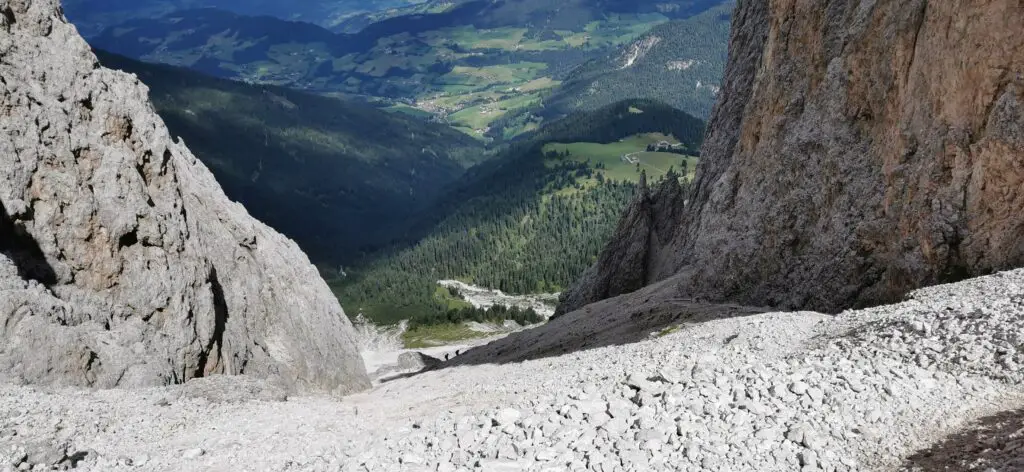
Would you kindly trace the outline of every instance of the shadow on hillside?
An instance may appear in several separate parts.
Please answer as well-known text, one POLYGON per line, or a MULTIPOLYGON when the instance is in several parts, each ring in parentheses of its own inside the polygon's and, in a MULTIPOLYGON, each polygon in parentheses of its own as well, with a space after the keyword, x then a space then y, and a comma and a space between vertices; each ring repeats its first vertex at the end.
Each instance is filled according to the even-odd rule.
POLYGON ((949 472, 990 470, 1009 471, 1024 471, 1024 409, 1006 411, 980 419, 964 430, 950 435, 929 447, 917 452, 906 459, 901 467, 905 470, 918 471, 944 471, 949 472))
POLYGON ((27 279, 35 280, 47 286, 51 286, 57 282, 56 272, 46 259, 42 250, 34 238, 12 220, 4 204, 0 201, 0 252, 10 258, 15 265, 21 277, 27 279))
POLYGON ((688 326, 719 319, 745 317, 759 314, 771 310, 728 304, 716 304, 702 303, 687 299, 664 299, 637 293, 595 304, 553 320, 544 325, 511 334, 507 337, 471 349, 431 370, 436 370, 467 365, 498 364, 516 363, 606 347, 626 345, 654 338, 688 326))
POLYGON ((380 379, 379 384, 381 385, 398 380, 413 377, 430 370, 435 370, 441 367, 436 367, 438 368, 427 369, 415 372, 410 372, 399 374, 380 379))

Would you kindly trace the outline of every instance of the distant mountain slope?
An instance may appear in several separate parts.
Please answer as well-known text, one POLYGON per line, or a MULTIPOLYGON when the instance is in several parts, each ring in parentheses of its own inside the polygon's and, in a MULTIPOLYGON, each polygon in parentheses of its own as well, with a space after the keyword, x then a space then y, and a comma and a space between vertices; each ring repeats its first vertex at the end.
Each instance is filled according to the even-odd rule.
POLYGON ((98 55, 105 66, 137 74, 150 88, 150 97, 173 134, 180 135, 212 170, 230 197, 240 201, 257 217, 294 238, 319 261, 345 262, 367 246, 383 243, 422 207, 429 204, 445 186, 461 176, 466 169, 486 156, 476 140, 447 127, 345 101, 266 86, 253 86, 205 76, 185 69, 143 63, 100 51, 98 55))
POLYGON ((339 55, 351 48, 330 31, 310 23, 287 21, 268 16, 247 16, 212 8, 176 11, 163 17, 135 19, 108 30, 90 40, 94 47, 136 59, 186 67, 219 77, 275 85, 293 85, 314 75, 323 59, 339 55))
POLYGON ((477 137, 485 136, 494 122, 539 105, 579 64, 617 52, 655 26, 674 19, 719 21, 716 16, 704 14, 729 0, 672 1, 536 0, 477 0, 453 3, 427 3, 408 11, 424 13, 404 14, 373 23, 354 34, 337 34, 313 24, 283 21, 277 18, 245 16, 217 9, 180 10, 161 17, 131 20, 110 28, 92 39, 94 46, 139 59, 192 68, 216 76, 256 83, 286 86, 324 94, 359 95, 404 108, 414 107, 477 137))
MULTIPOLYGON (((670 19, 691 17, 723 3, 722 0, 564 0, 560 1, 542 0, 431 0, 408 8, 369 14, 379 19, 369 29, 390 29, 393 33, 399 30, 396 25, 408 26, 416 23, 433 28, 442 25, 471 25, 481 29, 511 26, 524 27, 535 31, 550 30, 579 30, 592 21, 605 21, 613 14, 658 14, 670 19)), ((404 29, 413 34, 419 31, 404 29)))
POLYGON ((449 305, 436 297, 437 279, 460 279, 509 292, 525 293, 561 290, 593 262, 634 190, 642 171, 664 174, 671 166, 678 170, 693 166, 693 159, 677 154, 651 154, 658 162, 622 163, 618 149, 631 146, 631 151, 643 152, 646 144, 673 137, 690 150, 698 150, 703 133, 703 122, 669 106, 649 101, 628 101, 566 118, 545 128, 528 141, 515 144, 501 156, 471 170, 451 192, 425 213, 408 244, 375 254, 347 271, 349 276, 332 282, 350 309, 385 323, 406 319, 441 319, 449 305), (590 145, 571 145, 583 141, 590 145))
POLYGON ((271 16, 285 20, 303 21, 330 28, 357 18, 366 18, 375 13, 408 6, 423 0, 296 0, 287 2, 275 0, 71 0, 65 0, 64 5, 67 16, 74 22, 82 34, 88 37, 94 36, 106 28, 133 19, 159 17, 175 11, 210 7, 245 15, 260 15, 271 16))
POLYGON ((657 25, 636 40, 580 65, 565 75, 558 86, 553 87, 541 99, 527 107, 511 111, 492 121, 486 135, 493 139, 510 139, 574 112, 592 110, 628 99, 651 99, 660 101, 705 119, 716 101, 726 58, 730 21, 735 2, 731 0, 703 11, 698 15, 657 25))
POLYGON ((626 98, 647 98, 656 99, 699 116, 707 118, 716 99, 727 56, 731 12, 735 2, 729 2, 684 20, 677 20, 654 27, 651 31, 624 48, 602 58, 590 61, 572 72, 552 96, 545 100, 545 106, 559 112, 595 109, 626 98))

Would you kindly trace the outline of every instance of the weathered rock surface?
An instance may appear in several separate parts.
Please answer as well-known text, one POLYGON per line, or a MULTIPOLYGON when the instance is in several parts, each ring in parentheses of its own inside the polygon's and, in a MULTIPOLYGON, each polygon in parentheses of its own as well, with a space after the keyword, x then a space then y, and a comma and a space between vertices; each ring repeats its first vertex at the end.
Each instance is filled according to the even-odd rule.
POLYGON ((398 368, 405 370, 414 370, 437 366, 442 362, 438 359, 419 352, 407 352, 400 355, 398 359, 398 368))
POLYGON ((313 266, 294 243, 250 217, 242 206, 228 201, 210 172, 183 145, 173 140, 147 100, 147 90, 135 77, 101 68, 85 42, 62 17, 57 0, 0 0, 0 370, 13 381, 105 387, 173 384, 213 374, 245 374, 271 380, 285 389, 348 392, 369 387, 368 379, 353 342, 351 324, 313 266))
MULTIPOLYGON (((337 399, 295 396, 284 402, 224 402, 199 396, 171 396, 167 393, 212 379, 199 379, 177 388, 89 390, 0 385, 0 468, 76 463, 80 471, 282 470, 293 471, 710 471, 1020 471, 1023 456, 1024 352, 1017 349, 1024 340, 1024 269, 916 291, 901 304, 844 312, 835 316, 812 312, 736 313, 732 316, 681 320, 677 330, 621 345, 586 348, 519 362, 483 357, 479 365, 448 366, 383 382, 372 391, 337 399)), ((549 323, 570 339, 580 330, 602 333, 610 326, 579 310, 549 323)), ((535 337, 508 338, 505 347, 526 347, 535 337)))
MULTIPOLYGON (((720 100, 711 119, 696 180, 686 196, 686 207, 652 214, 651 225, 675 225, 674 237, 666 244, 651 240, 646 251, 659 253, 660 264, 605 264, 605 258, 568 294, 562 311, 569 311, 615 293, 600 289, 608 274, 650 282, 672 279, 677 295, 750 304, 835 311, 845 307, 891 301, 917 287, 1024 265, 1024 35, 1024 5, 1014 0, 956 1, 832 0, 826 3, 789 1, 740 1, 734 15, 730 56, 720 100)), ((608 246, 612 252, 624 241, 616 239, 608 246)))
POLYGON ((685 188, 673 174, 661 181, 653 192, 647 187, 645 175, 641 180, 633 199, 627 207, 608 246, 603 250, 597 263, 586 271, 581 278, 587 281, 562 295, 555 316, 580 308, 588 303, 635 291, 650 282, 647 274, 657 268, 665 259, 662 249, 673 239, 676 226, 672 223, 684 207, 685 188))

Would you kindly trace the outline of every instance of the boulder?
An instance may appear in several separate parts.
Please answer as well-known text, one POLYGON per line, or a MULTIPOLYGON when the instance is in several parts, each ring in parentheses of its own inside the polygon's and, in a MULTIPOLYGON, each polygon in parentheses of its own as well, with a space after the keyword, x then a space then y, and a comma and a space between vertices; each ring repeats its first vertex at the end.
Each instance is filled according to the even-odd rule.
POLYGON ((441 360, 419 352, 406 352, 399 355, 397 365, 398 369, 405 371, 414 370, 419 370, 436 366, 440 364, 441 360))
POLYGON ((88 45, 63 17, 58 0, 0 0, 0 369, 5 377, 19 382, 100 387, 168 385, 218 374, 244 374, 270 380, 290 391, 353 392, 370 386, 354 343, 352 327, 332 293, 302 251, 294 243, 250 216, 243 207, 228 200, 208 169, 181 143, 173 139, 147 99, 147 88, 135 77, 100 67, 88 45))

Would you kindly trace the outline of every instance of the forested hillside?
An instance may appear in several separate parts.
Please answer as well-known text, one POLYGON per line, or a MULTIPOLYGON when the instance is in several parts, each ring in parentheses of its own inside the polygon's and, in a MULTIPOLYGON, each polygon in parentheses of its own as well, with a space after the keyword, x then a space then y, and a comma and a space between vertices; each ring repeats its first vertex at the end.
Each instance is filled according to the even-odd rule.
POLYGON ((83 36, 90 37, 101 32, 105 28, 138 18, 152 18, 187 9, 210 7, 245 15, 265 15, 282 19, 313 23, 326 28, 334 28, 349 22, 362 23, 362 19, 389 10, 394 11, 400 7, 407 7, 423 0, 295 0, 291 1, 269 0, 65 0, 63 4, 67 15, 76 25, 83 36))
MULTIPOLYGON (((373 255, 347 271, 347 276, 332 281, 345 306, 354 313, 362 312, 377 322, 390 323, 401 319, 438 318, 454 307, 450 298, 437 290, 438 279, 460 279, 514 293, 561 291, 594 261, 639 180, 641 169, 627 163, 614 167, 586 156, 573 156, 544 150, 549 144, 585 142, 611 145, 641 133, 676 137, 687 149, 698 150, 703 129, 702 121, 662 104, 649 101, 630 101, 575 115, 549 126, 525 142, 517 143, 502 156, 474 169, 457 187, 427 213, 410 243, 373 255)), ((673 154, 681 166, 687 157, 673 154)))
MULTIPOLYGON (((497 136, 492 130, 496 122, 545 105, 545 97, 557 94, 562 81, 573 77, 575 67, 590 60, 617 53, 656 26, 671 20, 689 20, 698 36, 714 25, 703 25, 703 21, 720 22, 717 16, 707 14, 729 0, 670 1, 532 0, 474 0, 458 2, 429 2, 368 25, 357 33, 341 34, 311 23, 293 22, 265 16, 248 16, 212 8, 175 11, 162 16, 133 19, 109 28, 91 39, 94 46, 138 59, 187 67, 212 75, 254 83, 284 86, 323 94, 357 96, 384 106, 424 113, 480 139, 497 136)), ((515 126, 502 126, 501 139, 537 129, 536 122, 528 121, 515 126)), ((645 98, 611 90, 586 110, 613 103, 617 93, 622 98, 645 98)), ((710 35, 708 40, 721 40, 722 49, 727 38, 710 35)), ((565 107, 558 116, 575 108, 565 107)))
POLYGON ((243 203, 253 215, 297 240, 316 262, 343 263, 357 257, 359 252, 383 244, 404 230, 404 223, 428 206, 442 189, 488 155, 477 141, 448 127, 338 99, 316 96, 276 87, 250 85, 209 77, 184 69, 142 63, 100 51, 98 56, 105 66, 137 74, 150 88, 150 98, 173 134, 181 136, 201 160, 209 166, 230 197, 243 203))
POLYGON ((531 106, 512 111, 493 121, 486 135, 494 139, 508 139, 575 111, 593 110, 626 99, 654 99, 706 119, 717 97, 726 59, 731 11, 735 2, 728 1, 688 18, 674 20, 656 26, 636 40, 580 65, 561 78, 560 84, 531 106))

